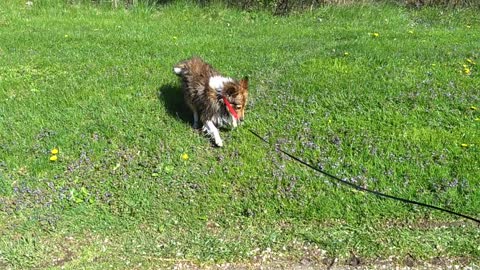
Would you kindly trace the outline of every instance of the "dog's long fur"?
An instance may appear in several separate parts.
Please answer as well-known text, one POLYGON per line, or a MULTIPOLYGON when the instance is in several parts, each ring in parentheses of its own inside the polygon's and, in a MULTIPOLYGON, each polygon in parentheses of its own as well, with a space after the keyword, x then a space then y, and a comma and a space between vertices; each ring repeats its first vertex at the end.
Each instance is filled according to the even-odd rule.
POLYGON ((192 58, 178 63, 174 66, 174 73, 179 76, 182 82, 182 86, 185 102, 192 111, 194 119, 193 128, 199 128, 199 119, 203 124, 203 130, 212 137, 216 145, 220 147, 224 144, 220 137, 217 127, 221 127, 230 125, 235 127, 239 124, 237 120, 243 121, 248 97, 248 78, 246 77, 238 81, 228 77, 224 77, 210 65, 197 57, 192 58), (238 116, 238 120, 232 115, 229 111, 223 99, 224 97, 228 100, 238 116))

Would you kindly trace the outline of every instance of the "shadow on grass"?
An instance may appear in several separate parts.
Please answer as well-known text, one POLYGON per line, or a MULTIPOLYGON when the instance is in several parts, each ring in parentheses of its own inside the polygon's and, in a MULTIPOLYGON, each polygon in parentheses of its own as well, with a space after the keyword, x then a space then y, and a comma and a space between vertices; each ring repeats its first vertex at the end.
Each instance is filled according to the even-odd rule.
POLYGON ((183 95, 180 87, 170 84, 166 84, 159 87, 157 92, 157 96, 159 100, 163 104, 166 109, 166 112, 173 117, 191 125, 193 117, 191 113, 185 104, 183 99, 183 95))

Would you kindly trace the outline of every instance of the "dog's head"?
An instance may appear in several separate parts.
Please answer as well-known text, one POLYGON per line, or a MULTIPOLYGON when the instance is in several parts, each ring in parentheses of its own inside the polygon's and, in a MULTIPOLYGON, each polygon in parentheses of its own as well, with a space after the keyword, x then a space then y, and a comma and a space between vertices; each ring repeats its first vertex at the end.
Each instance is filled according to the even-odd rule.
POLYGON ((243 121, 245 116, 245 108, 247 104, 248 98, 248 77, 245 77, 239 81, 233 81, 225 83, 223 91, 225 96, 238 116, 238 120, 243 121))

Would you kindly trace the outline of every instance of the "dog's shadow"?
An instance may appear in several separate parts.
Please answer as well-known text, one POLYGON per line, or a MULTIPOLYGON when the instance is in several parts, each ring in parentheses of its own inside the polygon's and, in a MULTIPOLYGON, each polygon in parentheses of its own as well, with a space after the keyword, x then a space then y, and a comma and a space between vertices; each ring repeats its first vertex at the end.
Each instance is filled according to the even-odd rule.
POLYGON ((180 87, 171 84, 163 85, 157 89, 157 96, 159 100, 164 106, 167 113, 171 116, 187 124, 192 125, 191 120, 192 122, 193 117, 191 113, 188 109, 184 102, 183 95, 180 87))

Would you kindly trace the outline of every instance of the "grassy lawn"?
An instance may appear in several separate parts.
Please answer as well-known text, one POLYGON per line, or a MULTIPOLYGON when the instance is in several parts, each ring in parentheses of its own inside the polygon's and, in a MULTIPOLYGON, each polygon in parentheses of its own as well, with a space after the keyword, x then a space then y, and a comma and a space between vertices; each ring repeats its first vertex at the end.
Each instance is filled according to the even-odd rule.
POLYGON ((137 269, 176 266, 209 266, 228 263, 249 267, 262 264, 294 266, 363 265, 480 265, 480 232, 478 224, 438 212, 372 196, 343 187, 268 148, 248 132, 250 128, 299 157, 345 179, 382 192, 443 207, 480 218, 480 21, 477 10, 406 9, 387 5, 328 7, 287 17, 275 17, 263 12, 246 12, 219 7, 201 8, 176 3, 155 9, 142 8, 113 10, 107 7, 54 4, 36 0, 30 8, 23 1, 7 0, 0 3, 0 268, 137 269), (183 102, 178 82, 171 70, 174 63, 194 55, 201 56, 229 77, 250 76, 250 101, 243 127, 222 133, 226 147, 214 148, 205 136, 191 129, 192 117, 183 102), (50 161, 54 147, 59 150, 56 161, 50 161))

